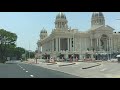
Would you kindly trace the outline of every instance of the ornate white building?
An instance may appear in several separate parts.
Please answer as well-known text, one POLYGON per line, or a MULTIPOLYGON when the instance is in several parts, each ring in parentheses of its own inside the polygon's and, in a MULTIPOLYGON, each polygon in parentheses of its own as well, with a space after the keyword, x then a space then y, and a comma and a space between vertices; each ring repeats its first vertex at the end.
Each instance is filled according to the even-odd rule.
POLYGON ((40 52, 41 51, 43 55, 44 54, 46 53, 47 54, 51 57, 55 57, 56 58, 60 53, 61 55, 61 56, 66 58, 70 58, 73 54, 79 58, 83 58, 85 56, 86 52, 90 53, 92 58, 93 53, 94 54, 109 53, 117 52, 119 50, 120 46, 120 33, 115 33, 113 28, 105 24, 105 18, 102 12, 93 12, 91 20, 91 28, 88 30, 84 32, 78 31, 78 29, 74 29, 68 28, 68 21, 64 13, 60 13, 56 16, 55 25, 55 29, 53 30, 52 31, 50 35, 48 37, 47 30, 43 29, 40 33, 40 41, 39 39, 37 43, 38 47, 38 51, 40 52))

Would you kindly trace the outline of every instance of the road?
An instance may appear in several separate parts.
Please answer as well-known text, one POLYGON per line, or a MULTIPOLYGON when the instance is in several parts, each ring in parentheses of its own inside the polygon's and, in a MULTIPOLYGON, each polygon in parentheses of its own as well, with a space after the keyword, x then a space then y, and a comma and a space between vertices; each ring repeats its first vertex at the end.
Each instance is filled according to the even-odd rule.
POLYGON ((17 62, 13 63, 0 64, 0 78, 81 78, 73 75, 72 75, 64 73, 61 72, 48 69, 38 66, 31 65, 29 64, 25 64, 17 62))

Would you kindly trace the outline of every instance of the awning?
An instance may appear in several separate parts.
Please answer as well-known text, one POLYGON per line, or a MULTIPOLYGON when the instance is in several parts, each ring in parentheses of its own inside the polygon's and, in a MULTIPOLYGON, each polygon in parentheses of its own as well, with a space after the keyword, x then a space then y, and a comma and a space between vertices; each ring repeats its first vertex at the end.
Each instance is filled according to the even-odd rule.
POLYGON ((120 55, 115 56, 118 57, 120 57, 120 55))

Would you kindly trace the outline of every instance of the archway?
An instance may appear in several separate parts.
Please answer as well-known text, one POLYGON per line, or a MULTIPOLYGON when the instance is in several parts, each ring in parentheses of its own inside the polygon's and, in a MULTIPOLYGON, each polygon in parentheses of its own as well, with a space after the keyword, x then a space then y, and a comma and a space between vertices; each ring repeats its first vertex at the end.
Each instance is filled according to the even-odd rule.
POLYGON ((107 42, 109 38, 107 35, 103 34, 101 37, 100 42, 100 50, 105 51, 109 50, 107 49, 108 43, 107 42))

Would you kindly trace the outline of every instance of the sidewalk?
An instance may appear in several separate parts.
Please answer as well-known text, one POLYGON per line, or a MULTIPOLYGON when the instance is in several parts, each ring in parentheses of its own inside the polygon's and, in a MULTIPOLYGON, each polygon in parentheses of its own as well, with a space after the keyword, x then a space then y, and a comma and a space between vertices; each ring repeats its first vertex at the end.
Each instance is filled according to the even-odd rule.
POLYGON ((120 76, 120 64, 118 63, 114 63, 110 61, 94 62, 82 62, 84 61, 78 62, 71 62, 73 63, 67 62, 57 62, 57 64, 47 63, 44 62, 44 60, 38 60, 38 62, 39 63, 35 64, 35 60, 30 60, 27 62, 26 63, 33 65, 39 66, 45 68, 58 71, 66 73, 80 77, 87 78, 119 78, 120 76), (52 64, 50 65, 47 64, 52 64), (74 63, 76 64, 73 64, 74 63))
POLYGON ((85 70, 81 68, 85 68, 98 65, 97 63, 87 62, 70 62, 72 63, 66 62, 57 62, 57 64, 53 64, 49 65, 47 65, 51 63, 46 63, 40 60, 39 59, 37 64, 33 63, 35 61, 33 60, 29 60, 30 63, 31 61, 33 66, 34 65, 49 69, 58 71, 66 73, 77 76, 82 77, 86 77, 87 78, 93 76, 92 74, 91 76, 91 71, 88 69, 85 70))

